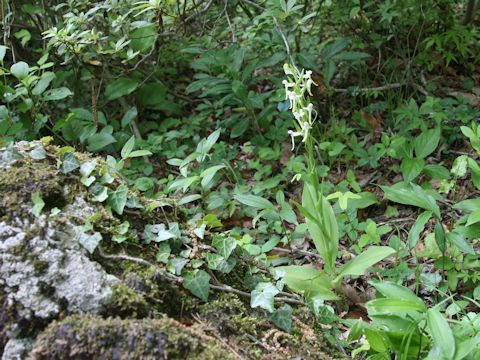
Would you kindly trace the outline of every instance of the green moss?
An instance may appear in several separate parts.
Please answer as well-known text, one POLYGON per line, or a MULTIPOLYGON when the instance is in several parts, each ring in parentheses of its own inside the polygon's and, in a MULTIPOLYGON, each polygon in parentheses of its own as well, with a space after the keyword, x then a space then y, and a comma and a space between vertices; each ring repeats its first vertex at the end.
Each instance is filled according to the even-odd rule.
POLYGON ((294 358, 296 357, 310 359, 344 359, 323 337, 320 329, 315 326, 315 320, 308 309, 296 311, 295 316, 302 326, 294 324, 291 334, 287 334, 279 330, 276 330, 274 325, 267 320, 264 313, 252 309, 234 294, 223 294, 218 299, 211 301, 197 309, 199 316, 211 326, 215 328, 225 341, 235 344, 239 349, 248 349, 248 358, 265 359, 263 358, 276 359, 294 358), (280 334, 278 340, 273 340, 275 333, 280 334))
POLYGON ((137 318, 141 318, 147 316, 149 308, 148 304, 142 295, 122 283, 117 283, 112 286, 113 293, 111 302, 106 306, 108 314, 118 316, 122 318, 128 317, 137 318))
POLYGON ((68 317, 62 321, 52 323, 38 338, 33 348, 31 356, 36 359, 80 359, 97 358, 148 359, 224 359, 228 360, 234 358, 229 351, 223 348, 215 339, 205 335, 203 330, 194 326, 186 327, 174 320, 168 318, 136 320, 104 319, 96 316, 77 316, 68 317))
POLYGON ((64 179, 58 174, 58 170, 51 164, 44 162, 32 162, 28 159, 23 159, 7 169, 0 172, 0 210, 0 217, 9 218, 14 214, 24 213, 31 208, 31 197, 33 193, 39 192, 44 202, 47 209, 64 206, 65 202, 62 186, 64 179), (28 204, 25 208, 24 204, 28 204))

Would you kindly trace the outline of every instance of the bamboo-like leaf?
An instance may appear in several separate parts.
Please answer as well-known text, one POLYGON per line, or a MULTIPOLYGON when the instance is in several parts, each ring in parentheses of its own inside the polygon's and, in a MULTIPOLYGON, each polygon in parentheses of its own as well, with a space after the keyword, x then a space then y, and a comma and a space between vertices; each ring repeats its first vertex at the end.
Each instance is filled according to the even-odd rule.
POLYGON ((436 308, 432 308, 427 310, 427 322, 430 334, 432 337, 434 344, 438 347, 442 354, 445 359, 454 359, 456 348, 455 343, 455 339, 452 331, 446 319, 442 315, 436 308))
POLYGON ((392 248, 385 246, 370 246, 367 250, 351 260, 341 268, 338 276, 335 281, 339 280, 343 277, 348 275, 359 276, 363 275, 368 268, 387 257, 393 255, 396 251, 392 248))

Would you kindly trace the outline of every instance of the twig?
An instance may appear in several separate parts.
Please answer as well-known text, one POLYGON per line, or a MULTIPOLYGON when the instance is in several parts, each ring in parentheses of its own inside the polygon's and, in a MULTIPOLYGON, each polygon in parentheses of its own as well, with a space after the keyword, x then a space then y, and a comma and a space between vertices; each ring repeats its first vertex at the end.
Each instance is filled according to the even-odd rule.
POLYGON ((280 35, 283 41, 285 46, 286 52, 290 60, 291 65, 293 66, 298 73, 300 73, 297 67, 293 57, 291 53, 287 38, 281 29, 275 16, 272 16, 273 19, 275 24, 276 29, 280 35))
POLYGON ((228 0, 225 0, 225 6, 224 10, 228 25, 229 25, 230 31, 232 35, 232 40, 235 44, 237 42, 237 38, 235 33, 231 22, 230 19, 228 12, 227 6, 228 4, 228 0))
POLYGON ((213 0, 209 0, 209 1, 205 6, 203 9, 196 13, 191 15, 185 19, 185 21, 186 23, 191 21, 191 20, 197 16, 198 16, 208 11, 211 6, 213 2, 213 0))
POLYGON ((314 257, 318 259, 322 259, 322 257, 318 254, 311 252, 303 250, 297 249, 287 249, 278 247, 274 247, 272 250, 279 252, 295 254, 298 254, 306 256, 310 256, 314 257))
MULTIPOLYGON (((144 259, 131 256, 123 254, 105 254, 102 249, 98 246, 98 252, 101 257, 107 259, 115 260, 128 261, 140 264, 146 266, 154 268, 157 274, 169 281, 179 284, 183 283, 184 278, 171 274, 150 262, 144 259)), ((239 290, 227 285, 210 285, 210 288, 219 291, 233 293, 243 297, 251 298, 251 294, 245 291, 239 290)), ((305 302, 302 300, 289 297, 278 297, 273 300, 279 302, 295 304, 301 305, 305 305, 305 302)))
POLYGON ((381 91, 392 89, 399 88, 405 85, 406 84, 398 83, 392 83, 394 84, 390 84, 382 86, 366 88, 358 88, 352 87, 351 89, 337 88, 333 88, 334 92, 340 93, 359 92, 381 91))

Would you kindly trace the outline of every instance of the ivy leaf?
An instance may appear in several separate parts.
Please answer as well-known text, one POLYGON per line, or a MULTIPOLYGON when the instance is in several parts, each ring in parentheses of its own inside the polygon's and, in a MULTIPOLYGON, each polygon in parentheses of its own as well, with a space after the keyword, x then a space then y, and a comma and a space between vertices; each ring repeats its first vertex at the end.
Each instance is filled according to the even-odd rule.
POLYGON ((32 194, 31 199, 34 205, 31 210, 34 216, 35 215, 36 217, 40 216, 41 212, 45 205, 45 203, 41 197, 39 192, 36 192, 32 194))
POLYGON ((210 289, 210 280, 211 278, 209 274, 202 270, 198 270, 193 276, 191 275, 184 278, 183 286, 187 289, 194 295, 204 301, 208 301, 208 297, 210 289))
POLYGON ((292 325, 292 308, 289 304, 284 304, 283 306, 276 310, 271 314, 268 317, 269 320, 273 322, 276 326, 285 331, 289 333, 290 333, 292 325))
POLYGON ((89 177, 91 173, 95 168, 97 164, 97 160, 93 160, 82 164, 80 168, 80 173, 85 177, 89 177))
POLYGON ((98 183, 91 187, 89 191, 92 195, 92 200, 96 202, 102 202, 106 200, 108 196, 108 188, 98 183))
POLYGON ((216 237, 213 241, 212 245, 213 245, 220 255, 221 255, 226 259, 228 259, 231 254, 236 247, 237 243, 235 239, 230 237, 225 238, 223 237, 216 237))
POLYGON ((89 235, 84 233, 82 233, 79 239, 80 244, 87 250, 90 252, 88 253, 93 253, 101 240, 102 240, 102 236, 99 232, 95 232, 93 235, 89 235))
POLYGON ((42 160, 46 158, 46 152, 44 149, 41 145, 37 145, 33 150, 29 152, 30 159, 31 158, 35 160, 42 160))
POLYGON ((169 231, 165 229, 165 224, 157 224, 153 225, 146 225, 145 228, 144 233, 145 241, 146 243, 150 243, 151 241, 158 242, 166 241, 166 240, 177 237, 176 236, 176 235, 169 231))
POLYGON ((279 290, 272 284, 268 282, 259 282, 251 294, 251 302, 250 304, 252 308, 260 307, 266 310, 270 313, 274 311, 274 296, 278 294, 279 290))
POLYGON ((117 214, 122 215, 127 200, 128 190, 126 186, 122 185, 121 185, 114 191, 109 194, 107 202, 117 214))
POLYGON ((62 164, 62 168, 61 171, 65 174, 66 174, 80 167, 80 164, 74 154, 70 152, 69 152, 67 153, 66 153, 62 164))

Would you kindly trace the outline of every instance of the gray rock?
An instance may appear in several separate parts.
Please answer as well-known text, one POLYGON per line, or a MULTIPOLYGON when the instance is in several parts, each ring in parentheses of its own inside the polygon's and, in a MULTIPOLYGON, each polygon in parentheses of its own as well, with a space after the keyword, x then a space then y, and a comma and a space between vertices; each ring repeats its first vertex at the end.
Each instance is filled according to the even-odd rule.
POLYGON ((33 340, 28 338, 24 339, 10 339, 5 346, 3 354, 1 360, 20 360, 25 359, 32 348, 33 340))

